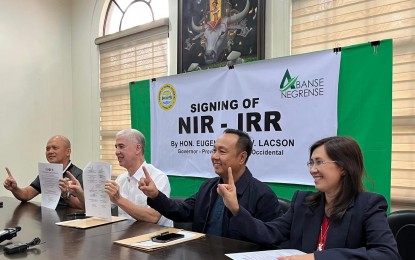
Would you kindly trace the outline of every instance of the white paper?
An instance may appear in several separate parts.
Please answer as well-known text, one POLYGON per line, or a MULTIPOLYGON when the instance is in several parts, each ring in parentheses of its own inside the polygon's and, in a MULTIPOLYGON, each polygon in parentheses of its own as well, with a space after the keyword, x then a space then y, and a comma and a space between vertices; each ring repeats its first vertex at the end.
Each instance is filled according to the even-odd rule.
POLYGON ((279 250, 255 251, 253 252, 236 253, 230 254, 224 254, 228 257, 235 260, 266 260, 270 259, 274 260, 278 257, 284 256, 301 255, 305 254, 304 252, 294 249, 281 249, 279 250))
POLYGON ((168 242, 164 243, 156 242, 151 241, 153 240, 149 240, 141 242, 136 243, 131 246, 142 246, 147 247, 159 245, 161 244, 166 245, 172 244, 177 242, 178 241, 190 238, 192 238, 197 235, 196 234, 187 232, 185 231, 180 231, 176 233, 179 234, 183 234, 184 236, 185 237, 181 238, 168 242))
POLYGON ((61 191, 59 187, 59 181, 63 176, 63 164, 39 163, 38 168, 41 189, 42 197, 41 206, 46 207, 51 209, 55 209, 58 204, 61 195, 61 191))
POLYGON ((108 195, 105 191, 105 181, 111 179, 112 165, 108 163, 102 162, 90 162, 83 171, 83 179, 85 202, 86 216, 90 216, 102 218, 111 221, 111 204, 110 199, 108 195))

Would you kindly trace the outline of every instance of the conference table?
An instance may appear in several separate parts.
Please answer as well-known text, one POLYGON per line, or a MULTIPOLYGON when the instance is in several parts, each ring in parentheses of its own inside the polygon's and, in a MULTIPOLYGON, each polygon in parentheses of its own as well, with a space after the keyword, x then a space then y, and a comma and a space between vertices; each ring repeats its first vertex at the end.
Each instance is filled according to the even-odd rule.
POLYGON ((252 243, 215 236, 206 235, 206 237, 186 242, 151 252, 145 252, 112 243, 118 240, 142 235, 167 228, 159 225, 132 220, 128 220, 86 229, 80 229, 56 225, 55 223, 75 219, 67 215, 80 211, 74 209, 58 206, 57 210, 42 207, 36 202, 21 202, 13 197, 0 197, 0 201, 3 202, 3 208, 0 208, 0 230, 18 226, 22 228, 12 240, 5 240, 0 245, 0 259, 20 259, 24 258, 33 259, 136 259, 229 259, 225 254, 232 253, 258 251, 264 249, 257 245, 252 243), (28 243, 37 237, 41 238, 41 244, 31 247, 25 252, 14 254, 3 254, 4 247, 10 243, 28 243))

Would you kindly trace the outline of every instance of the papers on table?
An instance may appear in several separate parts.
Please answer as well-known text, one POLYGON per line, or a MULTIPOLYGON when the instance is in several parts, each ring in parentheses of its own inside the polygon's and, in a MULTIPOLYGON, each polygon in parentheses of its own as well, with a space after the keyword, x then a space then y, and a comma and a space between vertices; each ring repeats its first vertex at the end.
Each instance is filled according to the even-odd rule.
POLYGON ((169 228, 147 234, 130 238, 125 239, 116 241, 113 243, 117 244, 137 249, 144 251, 152 251, 181 243, 192 240, 200 238, 205 236, 205 234, 177 229, 175 228, 169 228), (184 235, 184 237, 179 239, 164 243, 160 243, 151 241, 151 238, 165 232, 172 233, 179 233, 184 235))
POLYGON ((38 166, 39 177, 42 195, 42 199, 41 204, 42 207, 46 207, 51 209, 55 209, 58 204, 61 195, 61 191, 59 187, 59 181, 63 176, 63 164, 39 163, 38 166))
POLYGON ((111 216, 110 221, 101 218, 95 217, 88 218, 82 219, 71 220, 62 222, 58 222, 55 224, 62 226, 72 227, 81 229, 85 229, 98 226, 104 225, 121 221, 126 220, 128 219, 124 217, 111 216))
POLYGON ((112 165, 108 163, 102 162, 90 162, 83 171, 83 179, 85 202, 86 216, 92 216, 102 218, 108 221, 112 220, 111 219, 111 203, 108 195, 105 191, 105 181, 111 179, 112 165))
POLYGON ((234 260, 262 260, 275 259, 278 257, 284 256, 301 255, 305 254, 304 252, 294 249, 282 249, 278 250, 257 251, 251 252, 238 253, 228 254, 224 254, 228 257, 234 260))

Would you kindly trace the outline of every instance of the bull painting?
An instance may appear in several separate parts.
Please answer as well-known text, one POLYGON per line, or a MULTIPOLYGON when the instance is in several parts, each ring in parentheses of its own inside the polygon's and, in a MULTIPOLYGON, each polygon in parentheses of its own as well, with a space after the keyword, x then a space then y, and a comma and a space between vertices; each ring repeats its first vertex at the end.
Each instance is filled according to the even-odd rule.
POLYGON ((182 20, 180 34, 181 32, 181 42, 179 42, 179 62, 179 73, 187 71, 196 64, 202 69, 218 67, 226 65, 226 59, 232 51, 241 53, 241 57, 245 62, 262 58, 258 51, 259 45, 259 27, 264 25, 258 22, 264 20, 263 13, 259 14, 259 0, 212 0, 188 1, 182 0, 182 20))

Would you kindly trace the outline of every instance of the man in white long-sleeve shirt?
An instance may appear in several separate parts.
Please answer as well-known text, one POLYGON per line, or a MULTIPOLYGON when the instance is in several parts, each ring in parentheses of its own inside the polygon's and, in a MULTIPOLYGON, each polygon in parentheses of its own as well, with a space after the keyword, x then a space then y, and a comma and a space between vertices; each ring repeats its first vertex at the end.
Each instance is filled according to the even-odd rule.
POLYGON ((149 222, 171 227, 174 222, 164 217, 157 211, 147 206, 147 197, 138 187, 140 178, 144 176, 144 171, 147 171, 156 184, 158 188, 163 190, 163 193, 170 195, 170 185, 167 176, 160 170, 150 164, 146 163, 144 156, 145 142, 145 138, 142 133, 134 129, 126 129, 119 131, 116 135, 116 153, 120 166, 124 167, 127 171, 118 176, 115 181, 107 181, 105 185, 105 190, 114 204, 118 206, 119 216, 123 216, 129 218, 133 218, 137 220, 149 222))

